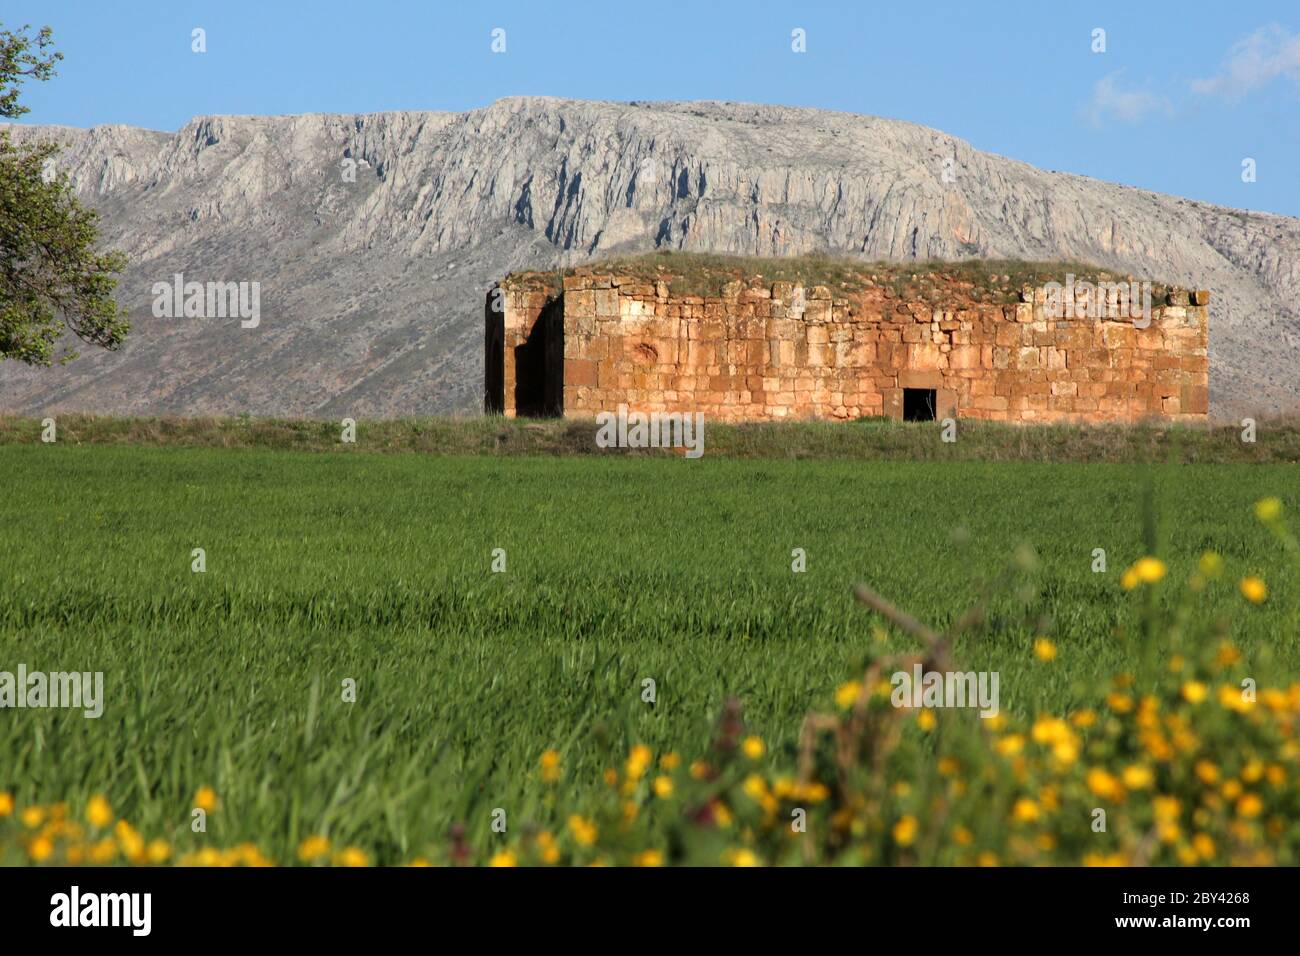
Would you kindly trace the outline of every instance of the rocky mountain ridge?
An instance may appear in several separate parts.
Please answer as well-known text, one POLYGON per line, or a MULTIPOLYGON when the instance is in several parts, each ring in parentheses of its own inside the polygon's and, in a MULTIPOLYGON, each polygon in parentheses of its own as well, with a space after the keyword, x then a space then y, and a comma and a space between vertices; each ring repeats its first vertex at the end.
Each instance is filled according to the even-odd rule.
POLYGON ((234 414, 368 418, 478 410, 481 398, 483 297, 490 284, 512 270, 554 267, 653 247, 773 257, 824 252, 875 259, 1069 259, 1211 290, 1211 410, 1216 417, 1293 412, 1300 403, 1300 219, 1230 209, 1041 169, 977 150, 946 134, 905 122, 808 109, 726 103, 607 103, 524 96, 463 113, 411 112, 196 118, 174 134, 123 127, 7 126, 13 138, 54 137, 67 145, 59 161, 83 199, 103 213, 104 239, 131 257, 118 297, 131 311, 134 331, 120 354, 91 354, 53 370, 0 363, 0 409, 30 413, 69 410, 138 414, 234 414), (152 287, 179 273, 189 282, 259 282, 261 319, 254 329, 228 318, 155 318, 152 287))

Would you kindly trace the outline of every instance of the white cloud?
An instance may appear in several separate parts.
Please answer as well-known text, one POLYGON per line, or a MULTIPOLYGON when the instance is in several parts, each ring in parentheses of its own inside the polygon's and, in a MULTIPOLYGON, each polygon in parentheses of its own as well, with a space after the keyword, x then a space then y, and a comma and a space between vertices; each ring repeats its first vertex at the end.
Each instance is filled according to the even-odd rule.
POLYGON ((1196 93, 1220 95, 1236 100, 1253 89, 1267 84, 1280 76, 1285 76, 1300 83, 1300 35, 1292 35, 1285 29, 1275 24, 1262 28, 1233 44, 1218 73, 1210 78, 1191 81, 1191 88, 1196 93))
POLYGON ((1098 80, 1094 85, 1088 113, 1094 125, 1100 125, 1104 117, 1113 116, 1123 122, 1135 123, 1155 112, 1169 113, 1171 109, 1169 102, 1163 97, 1146 90, 1121 88, 1118 79, 1124 71, 1118 70, 1098 80))

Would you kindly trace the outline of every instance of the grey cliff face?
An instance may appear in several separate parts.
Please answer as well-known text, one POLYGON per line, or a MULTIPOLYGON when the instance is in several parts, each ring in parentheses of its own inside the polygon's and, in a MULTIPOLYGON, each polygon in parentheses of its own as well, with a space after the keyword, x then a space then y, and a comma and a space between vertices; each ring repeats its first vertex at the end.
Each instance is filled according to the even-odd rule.
POLYGON ((0 409, 32 413, 65 410, 129 414, 217 414, 365 417, 476 411, 481 400, 483 296, 490 283, 512 269, 544 267, 655 247, 767 256, 823 251, 888 259, 976 257, 1085 260, 1139 275, 1211 290, 1211 412, 1217 417, 1288 412, 1299 407, 1300 219, 1234 210, 1036 168, 974 149, 943 133, 902 122, 813 110, 723 103, 604 103, 514 97, 471 112, 197 118, 173 135, 126 127, 8 127, 15 138, 53 137, 68 145, 61 161, 82 198, 103 213, 104 239, 131 257, 118 297, 131 311, 134 329, 123 352, 84 355, 61 369, 31 369, 0 362, 0 409), (154 318, 152 286, 179 273, 192 282, 260 282, 261 322, 243 329, 236 318, 154 318))

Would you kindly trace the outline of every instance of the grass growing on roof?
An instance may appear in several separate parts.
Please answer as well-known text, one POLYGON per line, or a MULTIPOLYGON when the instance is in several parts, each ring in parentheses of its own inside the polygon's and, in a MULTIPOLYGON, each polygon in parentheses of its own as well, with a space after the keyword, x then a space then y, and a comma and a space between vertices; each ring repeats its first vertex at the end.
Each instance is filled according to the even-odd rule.
POLYGON ((661 250, 654 252, 600 260, 563 270, 515 273, 505 279, 505 285, 531 285, 558 294, 565 274, 621 274, 647 281, 665 281, 674 295, 718 296, 727 282, 797 282, 808 288, 823 284, 835 295, 858 292, 873 286, 887 288, 899 299, 939 302, 960 288, 977 301, 1000 305, 1018 301, 1023 286, 1037 287, 1053 281, 1064 284, 1069 273, 1079 281, 1152 281, 1154 302, 1159 303, 1173 286, 1154 277, 1135 276, 1083 262, 992 259, 889 261, 820 254, 786 257, 749 257, 661 250))

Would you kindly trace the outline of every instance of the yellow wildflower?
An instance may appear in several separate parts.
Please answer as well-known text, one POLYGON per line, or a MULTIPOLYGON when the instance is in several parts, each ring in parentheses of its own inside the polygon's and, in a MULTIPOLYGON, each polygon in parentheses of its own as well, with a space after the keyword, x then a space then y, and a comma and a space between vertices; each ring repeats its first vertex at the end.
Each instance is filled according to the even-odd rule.
POLYGON ((109 802, 103 795, 95 795, 87 802, 86 813, 87 821, 96 828, 105 828, 113 822, 113 812, 109 802))
POLYGON ((123 854, 133 862, 143 862, 145 857, 145 844, 142 836, 126 820, 119 820, 113 830, 123 854))
POLYGON ((1040 661, 1045 662, 1049 662, 1055 659, 1057 655, 1057 649, 1055 644, 1051 640, 1041 637, 1035 640, 1033 649, 1035 657, 1040 661))
POLYGON ((1215 855, 1216 849, 1214 841, 1208 834, 1201 832, 1194 835, 1192 841, 1193 848, 1201 860, 1209 861, 1215 855))
POLYGON ((546 783, 556 783, 560 778, 561 773, 560 766, 560 755, 557 749, 547 749, 540 755, 539 764, 542 781, 546 783))
POLYGON ((1102 768, 1094 767, 1089 770, 1085 776, 1085 783, 1089 790, 1097 796, 1103 799, 1122 799, 1124 791, 1120 780, 1102 768))
POLYGON ((1036 720, 1031 729, 1031 736, 1035 743, 1042 745, 1050 745, 1070 738, 1072 733, 1065 721, 1059 718, 1043 716, 1036 720))
POLYGON ((1158 582, 1166 575, 1167 569, 1166 564, 1158 558, 1147 556, 1140 559, 1134 564, 1133 569, 1141 583, 1152 584, 1158 582))
POLYGON ((583 846, 590 846, 595 843, 598 833, 597 827, 590 821, 580 815, 574 814, 569 817, 568 826, 576 842, 583 846))
POLYGON ((559 861, 561 853, 553 835, 548 831, 542 831, 537 838, 538 845, 542 862, 548 864, 554 864, 559 861))
POLYGON ((1036 802, 1027 798, 1019 798, 1013 806, 1012 811, 1012 819, 1017 822, 1027 823, 1037 821, 1040 816, 1040 809, 1036 802))
POLYGON ((1177 798, 1169 796, 1157 796, 1152 799, 1153 812, 1157 820, 1164 822, 1169 822, 1177 819, 1180 813, 1181 806, 1177 798))
POLYGON ((748 736, 742 741, 741 748, 745 756, 752 760, 758 760, 765 754, 765 746, 763 740, 756 736, 748 736))
POLYGON ((34 829, 42 824, 46 818, 46 813, 43 807, 37 806, 32 806, 24 809, 20 814, 20 819, 23 825, 30 829, 34 829))
POLYGON ((1259 816, 1263 810, 1263 802, 1257 794, 1251 793, 1246 793, 1241 796, 1236 803, 1236 807, 1238 815, 1245 818, 1254 818, 1259 816))
POLYGON ((1221 643, 1216 654, 1215 663, 1218 667, 1225 668, 1237 663, 1241 658, 1241 652, 1234 646, 1230 643, 1225 641, 1221 643))
POLYGON ((1062 738, 1052 745, 1052 757, 1058 764, 1067 766, 1072 764, 1077 760, 1080 748, 1078 739, 1073 736, 1066 738, 1062 738))
POLYGON ((331 846, 329 839, 319 835, 314 835, 306 838, 300 843, 297 852, 299 860, 305 862, 312 862, 328 856, 331 846))
POLYGON ((1112 711, 1118 714, 1125 714, 1130 712, 1133 708, 1133 701, 1130 696, 1117 692, 1112 692, 1107 696, 1106 701, 1108 708, 1112 711))
POLYGON ((1220 705, 1225 709, 1240 713, 1245 713, 1251 709, 1253 702, 1247 698, 1241 689, 1227 684, 1218 686, 1217 695, 1220 705))
POLYGON ((1194 769, 1197 776, 1205 785, 1212 786, 1218 782, 1220 775, 1218 768, 1211 762, 1203 759, 1196 763, 1194 769))
POLYGON ((369 866, 369 858, 365 851, 356 846, 347 846, 335 856, 335 864, 345 867, 359 868, 369 866))
POLYGON ((861 690, 861 682, 854 680, 840 684, 835 693, 835 700, 836 704, 840 709, 845 710, 849 709, 857 699, 861 690))
POLYGON ((909 814, 902 817, 895 823, 892 829, 892 835, 895 842, 901 846, 909 846, 914 842, 918 829, 918 823, 915 817, 909 814))
POLYGON ((1154 783, 1154 775, 1150 768, 1144 765, 1136 764, 1125 768, 1121 776, 1125 787, 1135 790, 1146 789, 1154 783))
POLYGON ((800 787, 800 793, 803 798, 813 803, 819 803, 825 800, 829 797, 829 790, 824 783, 817 781, 809 781, 800 787))
POLYGON ((1247 576, 1240 581, 1240 589, 1244 598, 1253 604, 1261 604, 1266 600, 1268 591, 1264 581, 1256 576, 1247 576))
POLYGON ((107 836, 92 844, 90 850, 90 858, 93 863, 102 864, 110 862, 116 857, 118 849, 115 841, 107 836))
POLYGON ((32 839, 28 845, 28 852, 32 861, 39 863, 46 861, 53 855, 54 849, 54 844, 48 837, 41 835, 32 839))
POLYGON ((633 747, 626 762, 625 771, 628 778, 633 781, 639 780, 651 763, 653 758, 650 748, 641 744, 633 747))
POLYGON ((1025 740, 1022 734, 1009 734, 997 740, 994 746, 996 751, 1003 756, 1014 756, 1020 753, 1023 749, 1025 740))
POLYGON ((1261 521, 1267 523, 1275 521, 1280 517, 1282 510, 1282 503, 1278 497, 1266 497, 1256 502, 1254 509, 1256 517, 1261 521))

